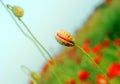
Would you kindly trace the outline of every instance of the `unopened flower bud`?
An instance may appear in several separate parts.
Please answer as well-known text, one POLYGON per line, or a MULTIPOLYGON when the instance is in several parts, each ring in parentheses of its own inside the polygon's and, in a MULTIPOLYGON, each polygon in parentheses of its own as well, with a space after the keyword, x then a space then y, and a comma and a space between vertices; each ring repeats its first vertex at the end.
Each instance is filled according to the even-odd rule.
POLYGON ((40 78, 41 78, 40 74, 36 73, 37 72, 32 72, 31 75, 32 79, 32 83, 34 84, 38 84, 40 82, 40 78))
POLYGON ((39 76, 41 75, 35 72, 32 72, 31 75, 33 78, 38 80, 42 77, 39 76))
POLYGON ((75 46, 74 39, 69 33, 63 30, 59 30, 61 31, 58 31, 55 35, 56 40, 61 44, 65 46, 69 46, 67 47, 71 46, 75 46))
POLYGON ((24 15, 24 11, 21 7, 17 6, 13 6, 12 9, 13 12, 16 17, 22 17, 24 15))

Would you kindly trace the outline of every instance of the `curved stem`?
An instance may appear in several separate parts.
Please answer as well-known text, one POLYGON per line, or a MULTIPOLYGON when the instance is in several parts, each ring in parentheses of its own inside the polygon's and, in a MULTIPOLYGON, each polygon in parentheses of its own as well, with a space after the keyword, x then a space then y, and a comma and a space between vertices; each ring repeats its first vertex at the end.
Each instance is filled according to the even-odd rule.
POLYGON ((32 41, 35 45, 39 51, 42 55, 42 57, 43 55, 45 59, 47 59, 44 54, 41 50, 37 45, 35 41, 28 35, 24 32, 20 25, 18 24, 16 20, 11 13, 7 8, 7 7, 10 7, 10 8, 13 7, 9 5, 8 4, 6 8, 5 4, 0 0, 2 4, 6 10, 9 14, 10 16, 18 27, 25 37, 26 37, 32 41))
POLYGON ((12 10, 12 6, 8 4, 7 3, 7 7, 11 10, 12 10))
POLYGON ((51 70, 54 74, 59 83, 59 84, 63 84, 58 76, 51 67, 51 70))
MULTIPOLYGON (((49 53, 44 47, 36 38, 32 33, 24 22, 19 18, 18 18, 25 27, 32 37, 40 46, 48 55, 53 61, 53 59, 52 57, 49 53)), ((54 71, 53 69, 52 71, 53 73, 59 82, 61 84, 63 83, 61 81, 55 72, 54 71)), ((49 64, 48 62, 48 64, 51 69, 51 66, 49 64)), ((37 47, 38 47, 38 46, 37 45, 37 47)), ((46 61, 47 61, 47 60, 46 59, 46 61)))
POLYGON ((48 52, 46 48, 45 50, 45 48, 39 41, 38 39, 37 41, 37 39, 33 34, 28 27, 23 21, 23 20, 20 19, 22 18, 18 18, 18 19, 24 26, 32 37, 41 47, 47 54, 50 58, 51 59, 53 59, 49 52, 48 52))
POLYGON ((90 55, 86 52, 77 44, 74 45, 83 52, 87 57, 90 62, 96 65, 99 70, 107 79, 109 82, 109 80, 104 71, 102 70, 101 70, 100 66, 97 65, 95 61, 94 63, 94 61, 90 55))
MULTIPOLYGON (((39 52, 41 52, 43 54, 43 56, 47 62, 47 59, 43 53, 40 49, 40 47, 37 44, 38 43, 48 55, 52 59, 52 56, 49 53, 41 44, 35 37, 31 32, 29 29, 23 22, 23 21, 22 22, 20 18, 18 18, 21 21, 26 28, 32 37, 32 38, 28 34, 25 33, 19 24, 17 23, 16 19, 12 16, 11 12, 7 9, 7 7, 11 10, 12 9, 12 6, 9 5, 7 5, 7 7, 6 6, 3 2, 2 0, 0 0, 1 3, 4 7, 6 10, 8 12, 11 18, 11 17, 22 33, 23 33, 23 35, 30 39, 35 45, 38 48, 39 52), (35 39, 33 40, 33 39, 35 39), (36 42, 38 42, 36 43, 36 42), (32 39, 33 38, 33 39, 32 39), (34 41, 35 40, 35 41, 34 41)), ((23 66, 21 68, 24 70, 25 73, 27 73, 29 75, 28 72, 30 73, 31 71, 27 67, 23 66)), ((60 81, 59 77, 57 75, 53 70, 52 71, 55 76, 59 82, 61 84, 63 83, 60 81)), ((39 83, 38 84, 39 84, 39 83)))

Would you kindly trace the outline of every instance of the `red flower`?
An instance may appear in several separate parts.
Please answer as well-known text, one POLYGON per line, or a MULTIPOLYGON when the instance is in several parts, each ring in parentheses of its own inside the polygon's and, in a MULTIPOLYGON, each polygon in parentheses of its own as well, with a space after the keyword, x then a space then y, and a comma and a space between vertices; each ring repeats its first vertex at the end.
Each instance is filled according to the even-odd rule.
POLYGON ((78 74, 78 77, 80 81, 84 81, 88 79, 90 75, 90 73, 89 72, 85 70, 81 70, 78 74))
POLYGON ((92 49, 93 54, 94 53, 98 53, 102 50, 102 46, 99 44, 95 45, 92 49))
POLYGON ((87 82, 84 84, 92 84, 92 82, 87 82))
POLYGON ((100 74, 98 75, 96 80, 97 84, 108 84, 108 82, 105 77, 100 74))
POLYGON ((70 84, 76 84, 75 80, 73 79, 71 79, 70 82, 70 84))
POLYGON ((66 81, 65 84, 69 84, 69 81, 66 81))
POLYGON ((68 56, 69 58, 73 58, 75 56, 77 48, 76 50, 76 47, 74 47, 68 52, 68 56))
POLYGON ((47 71, 49 68, 50 67, 54 64, 52 60, 49 60, 47 64, 45 64, 42 70, 42 72, 47 72, 47 71), (49 63, 49 64, 48 65, 48 63, 49 63))
POLYGON ((48 62, 51 66, 52 65, 54 64, 53 60, 49 60, 48 62))
POLYGON ((120 51, 117 51, 116 55, 119 57, 120 57, 120 51))
POLYGON ((106 0, 106 3, 109 4, 113 1, 111 0, 106 0))
POLYGON ((81 62, 81 58, 80 57, 76 57, 75 62, 78 64, 82 63, 81 62))
POLYGON ((107 48, 108 46, 109 48, 110 43, 109 39, 104 39, 103 43, 103 47, 107 48))
POLYGON ((103 57, 102 55, 99 55, 95 57, 94 60, 96 63, 96 64, 100 64, 101 61, 103 57))
POLYGON ((91 41, 90 39, 86 39, 84 42, 84 44, 88 44, 89 45, 91 41))
POLYGON ((107 75, 108 75, 109 78, 113 78, 117 76, 120 76, 120 63, 116 63, 118 62, 114 63, 113 63, 109 66, 107 75))
POLYGON ((65 82, 65 84, 76 84, 75 80, 73 79, 70 80, 65 82))
POLYGON ((43 74, 44 73, 47 72, 48 68, 48 64, 45 64, 43 68, 42 69, 43 74))
POLYGON ((90 39, 86 39, 83 44, 82 48, 87 52, 88 52, 90 48, 89 48, 91 40, 90 42, 90 39))
POLYGON ((87 52, 89 52, 89 48, 90 49, 88 44, 83 44, 82 48, 87 52))
POLYGON ((115 39, 114 42, 114 46, 119 46, 120 44, 120 39, 115 39))

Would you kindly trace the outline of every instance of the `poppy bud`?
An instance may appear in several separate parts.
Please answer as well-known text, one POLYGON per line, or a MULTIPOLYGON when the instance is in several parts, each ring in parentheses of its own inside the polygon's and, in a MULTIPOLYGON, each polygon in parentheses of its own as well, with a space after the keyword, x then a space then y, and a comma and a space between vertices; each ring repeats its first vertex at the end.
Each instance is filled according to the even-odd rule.
POLYGON ((40 78, 41 78, 39 74, 34 72, 31 73, 32 80, 31 80, 33 84, 36 84, 40 82, 40 78))
POLYGON ((22 17, 24 15, 24 11, 21 7, 17 6, 13 6, 12 9, 13 12, 16 17, 22 17))
POLYGON ((32 72, 31 74, 32 78, 39 80, 40 79, 40 75, 38 73, 32 72))
POLYGON ((61 44, 65 46, 69 46, 67 47, 71 46, 75 46, 74 39, 69 33, 63 30, 59 30, 61 31, 58 31, 55 35, 56 40, 61 44))

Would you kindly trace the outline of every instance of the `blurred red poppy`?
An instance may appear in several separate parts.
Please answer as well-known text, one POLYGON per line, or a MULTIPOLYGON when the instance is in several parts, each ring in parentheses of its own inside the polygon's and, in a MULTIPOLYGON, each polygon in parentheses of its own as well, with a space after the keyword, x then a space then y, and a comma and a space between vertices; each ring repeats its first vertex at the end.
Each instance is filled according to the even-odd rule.
POLYGON ((90 75, 90 73, 86 70, 82 70, 78 73, 78 77, 80 81, 84 81, 88 79, 90 75))
POLYGON ((99 53, 102 49, 102 48, 101 44, 97 44, 92 48, 92 52, 95 53, 99 53))
POLYGON ((107 74, 110 79, 116 77, 116 76, 120 76, 120 63, 114 62, 116 63, 113 63, 109 66, 108 71, 108 73, 107 74))
POLYGON ((114 46, 119 46, 120 44, 120 39, 115 39, 114 42, 114 46))
POLYGON ((97 84, 108 84, 108 82, 105 77, 100 74, 98 76, 97 74, 97 79, 96 80, 97 84))
POLYGON ((113 1, 111 0, 106 0, 106 3, 109 4, 113 1))
POLYGON ((100 63, 102 60, 103 56, 101 55, 97 55, 99 56, 95 56, 94 61, 97 63, 95 64, 100 64, 100 63))
POLYGON ((110 44, 110 43, 109 39, 104 39, 103 43, 103 47, 108 48, 110 44))

